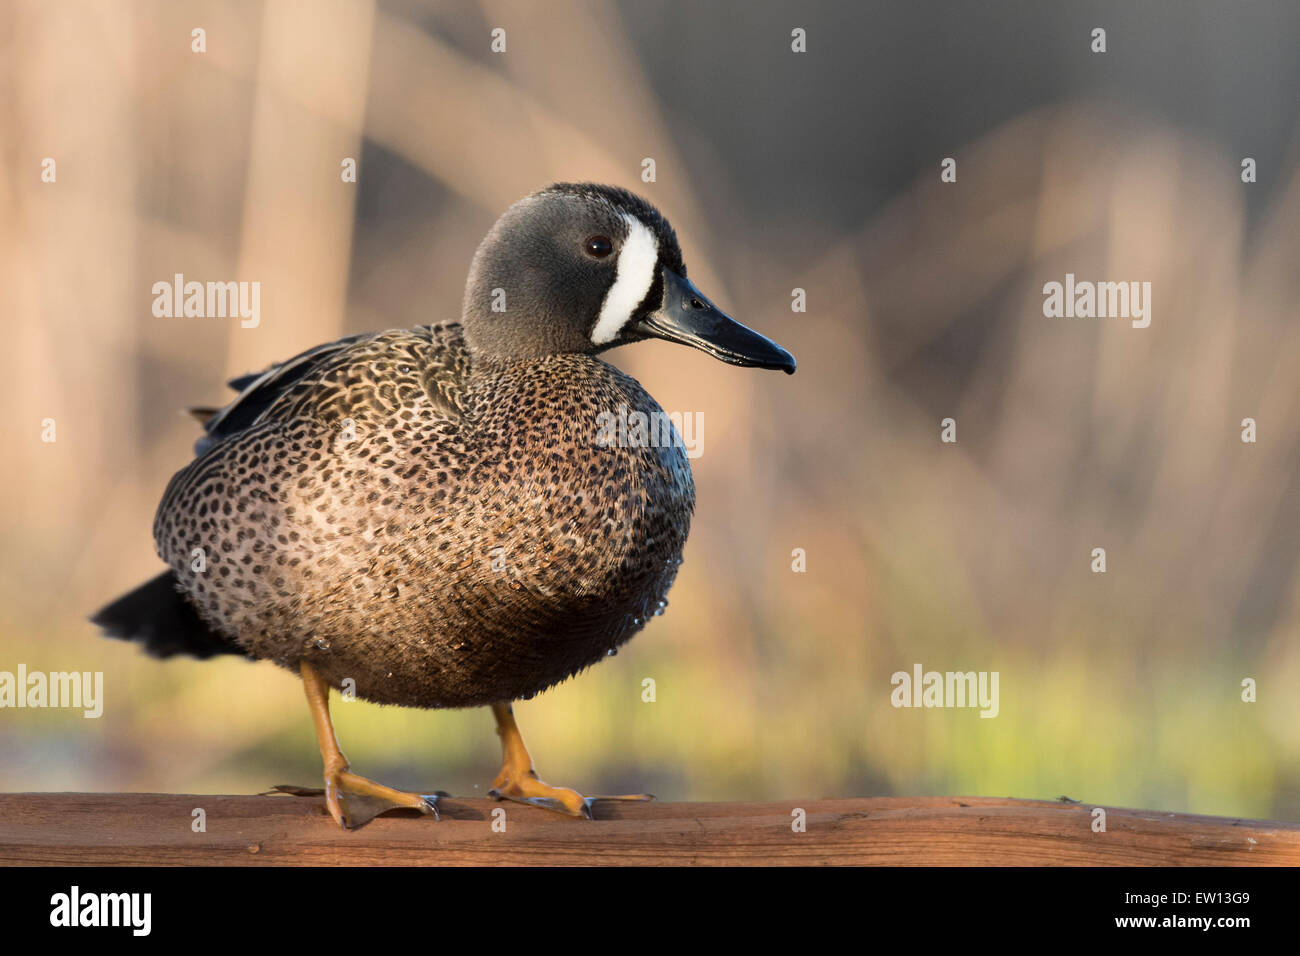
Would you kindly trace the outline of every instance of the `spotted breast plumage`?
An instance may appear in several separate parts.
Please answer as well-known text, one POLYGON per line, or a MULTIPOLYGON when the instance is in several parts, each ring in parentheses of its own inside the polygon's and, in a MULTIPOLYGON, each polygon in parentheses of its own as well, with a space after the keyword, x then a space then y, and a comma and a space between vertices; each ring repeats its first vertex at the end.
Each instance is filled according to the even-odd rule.
POLYGON ((794 370, 789 353, 723 315, 689 282, 672 227, 647 202, 614 187, 559 184, 514 204, 487 235, 472 264, 460 322, 348 336, 231 383, 240 395, 225 408, 198 412, 205 425, 192 462, 171 479, 153 527, 158 551, 170 570, 104 609, 94 618, 110 635, 138 641, 157 656, 235 653, 275 662, 301 674, 322 744, 328 808, 341 825, 359 824, 347 794, 377 798, 379 806, 411 806, 436 815, 435 798, 396 791, 352 774, 334 738, 328 712, 328 688, 347 687, 372 702, 429 708, 492 706, 506 757, 493 794, 589 816, 589 799, 537 780, 509 706, 588 667, 629 639, 664 607, 679 566, 696 500, 682 443, 613 441, 605 424, 611 414, 662 416, 660 407, 635 380, 596 357, 605 348, 653 337, 690 344, 731 363, 794 370))

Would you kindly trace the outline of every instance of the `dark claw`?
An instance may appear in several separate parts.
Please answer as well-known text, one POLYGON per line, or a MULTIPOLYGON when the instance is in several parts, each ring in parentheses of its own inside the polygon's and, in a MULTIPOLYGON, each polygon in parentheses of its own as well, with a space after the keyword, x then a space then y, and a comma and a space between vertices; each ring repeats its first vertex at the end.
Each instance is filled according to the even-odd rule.
POLYGON ((426 808, 423 812, 434 817, 436 822, 441 820, 437 804, 439 797, 444 794, 440 790, 437 794, 422 794, 421 797, 426 808))

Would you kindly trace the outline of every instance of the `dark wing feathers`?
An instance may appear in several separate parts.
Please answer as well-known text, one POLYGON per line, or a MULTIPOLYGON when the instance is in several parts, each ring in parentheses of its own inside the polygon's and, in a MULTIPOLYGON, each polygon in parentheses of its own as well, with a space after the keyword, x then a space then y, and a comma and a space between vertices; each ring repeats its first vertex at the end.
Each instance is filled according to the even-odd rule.
MULTIPOLYGON (((195 444, 195 455, 201 456, 220 440, 254 426, 300 382, 331 367, 337 358, 346 361, 349 350, 374 342, 373 348, 380 349, 393 333, 370 332, 352 335, 305 351, 262 372, 243 375, 229 381, 229 386, 240 393, 229 405, 214 411, 205 408, 190 410, 203 424, 205 433, 195 444)), ((464 353, 459 340, 459 325, 419 327, 413 331, 429 338, 421 344, 429 349, 429 360, 434 367, 428 384, 433 386, 431 397, 450 412, 454 412, 457 401, 444 390, 458 391, 463 371, 464 353)))
POLYGON ((222 438, 250 427, 282 395, 324 361, 361 340, 372 337, 374 333, 361 333, 309 349, 285 361, 273 365, 263 372, 244 375, 230 381, 230 387, 240 389, 240 394, 229 404, 210 417, 204 425, 205 435, 196 442, 195 453, 200 455, 222 438))

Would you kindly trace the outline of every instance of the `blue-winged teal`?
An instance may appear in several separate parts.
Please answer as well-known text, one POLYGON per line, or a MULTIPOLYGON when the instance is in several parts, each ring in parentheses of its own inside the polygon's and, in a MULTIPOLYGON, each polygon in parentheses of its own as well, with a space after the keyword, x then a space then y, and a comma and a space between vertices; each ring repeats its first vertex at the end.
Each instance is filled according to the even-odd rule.
POLYGON ((586 797, 539 781, 513 719, 510 701, 535 694, 588 667, 631 638, 662 605, 679 567, 695 500, 691 471, 681 443, 611 442, 604 414, 663 411, 635 380, 595 357, 604 349, 653 337, 691 345, 732 364, 795 371, 791 354, 721 313, 690 283, 672 226, 649 203, 619 188, 559 183, 516 203, 496 222, 473 258, 459 323, 350 336, 231 383, 241 393, 229 406, 207 412, 195 459, 170 481, 154 521, 157 549, 171 570, 108 606, 93 618, 111 636, 137 641, 156 656, 235 654, 273 661, 302 674, 324 758, 327 808, 342 826, 360 821, 359 803, 437 811, 432 797, 390 789, 350 773, 329 722, 328 689, 346 686, 370 701, 426 708, 492 706, 505 759, 492 794, 589 816, 586 797))

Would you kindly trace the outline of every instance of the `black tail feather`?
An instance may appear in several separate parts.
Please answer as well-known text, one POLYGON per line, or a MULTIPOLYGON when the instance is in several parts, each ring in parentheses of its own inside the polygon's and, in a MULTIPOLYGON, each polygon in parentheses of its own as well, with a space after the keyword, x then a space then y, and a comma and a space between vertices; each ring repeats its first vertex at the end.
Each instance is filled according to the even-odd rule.
POLYGON ((91 619, 108 637, 139 642, 150 655, 161 658, 183 655, 204 659, 221 654, 245 654, 243 650, 211 629, 200 617, 193 606, 180 590, 174 572, 167 571, 101 609, 91 619))

